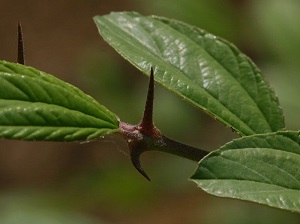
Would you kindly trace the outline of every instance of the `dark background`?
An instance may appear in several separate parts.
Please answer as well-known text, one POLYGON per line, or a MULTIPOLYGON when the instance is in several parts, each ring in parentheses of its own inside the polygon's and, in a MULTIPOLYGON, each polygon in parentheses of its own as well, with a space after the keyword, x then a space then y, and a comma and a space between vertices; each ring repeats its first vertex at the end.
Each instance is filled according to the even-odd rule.
MULTIPOLYGON (((131 123, 137 123, 142 115, 148 80, 122 58, 102 40, 92 19, 93 16, 106 14, 112 11, 137 11, 146 15, 154 14, 174 18, 198 26, 235 44, 255 61, 277 93, 285 115, 287 128, 299 131, 300 121, 299 117, 300 55, 300 2, 296 0, 240 0, 225 1, 221 0, 151 0, 147 1, 129 0, 84 0, 66 0, 62 1, 44 0, 0 0, 0 60, 16 61, 17 43, 17 21, 22 22, 25 42, 26 64, 54 75, 80 88, 98 100, 125 121, 131 123)), ((109 136, 100 141, 87 143, 52 143, 0 140, 0 224, 53 223, 91 224, 96 223, 154 223, 159 224, 228 223, 299 223, 299 215, 251 203, 213 197, 203 192, 193 183, 187 180, 196 168, 196 164, 181 158, 156 152, 146 153, 142 156, 142 165, 152 179, 150 183, 134 170, 128 157, 128 150, 124 141, 118 136, 109 136)), ((237 136, 228 129, 160 87, 156 84, 155 120, 157 125, 167 136, 207 150, 214 150, 237 136)))

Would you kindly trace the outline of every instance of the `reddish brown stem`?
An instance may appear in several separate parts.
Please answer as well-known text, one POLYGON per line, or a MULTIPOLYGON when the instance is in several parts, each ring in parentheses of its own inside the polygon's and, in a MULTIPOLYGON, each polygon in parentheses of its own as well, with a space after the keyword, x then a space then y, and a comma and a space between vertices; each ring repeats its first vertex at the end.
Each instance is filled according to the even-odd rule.
POLYGON ((131 125, 126 123, 120 122, 120 132, 125 138, 127 140, 130 151, 131 160, 134 166, 146 179, 150 180, 149 176, 145 172, 141 166, 139 158, 142 153, 148 151, 155 150, 170 153, 176 155, 195 161, 199 161, 209 153, 203 150, 192 147, 175 141, 163 136, 160 132, 155 126, 153 122, 153 112, 154 90, 154 72, 151 66, 150 78, 145 108, 143 117, 141 121, 138 125, 131 125))

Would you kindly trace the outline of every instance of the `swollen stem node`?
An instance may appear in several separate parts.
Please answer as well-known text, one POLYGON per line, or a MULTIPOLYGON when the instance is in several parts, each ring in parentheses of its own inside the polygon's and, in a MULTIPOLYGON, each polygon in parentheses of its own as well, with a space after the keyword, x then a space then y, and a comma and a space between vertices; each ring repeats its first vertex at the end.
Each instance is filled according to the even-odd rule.
POLYGON ((155 126, 153 120, 153 112, 154 90, 154 72, 153 67, 151 67, 149 84, 144 114, 141 121, 138 125, 133 125, 122 122, 120 122, 120 132, 127 141, 129 147, 131 160, 134 166, 144 177, 150 181, 149 177, 146 173, 141 166, 140 161, 140 156, 143 152, 155 150, 173 154, 182 157, 198 162, 205 156, 209 153, 209 152, 186 145, 170 139, 161 134, 161 132, 155 126))

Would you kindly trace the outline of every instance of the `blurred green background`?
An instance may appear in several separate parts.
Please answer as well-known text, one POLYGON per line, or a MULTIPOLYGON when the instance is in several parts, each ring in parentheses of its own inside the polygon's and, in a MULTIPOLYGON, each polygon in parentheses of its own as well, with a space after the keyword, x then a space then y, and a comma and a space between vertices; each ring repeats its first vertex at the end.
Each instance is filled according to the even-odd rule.
MULTIPOLYGON (((184 0, 150 0, 146 1, 130 0, 84 0, 67 0, 61 1, 39 0, 0 0, 0 60, 15 61, 17 48, 16 35, 17 20, 23 23, 26 59, 27 64, 54 75, 79 87, 113 111, 124 121, 131 123, 137 123, 141 117, 147 88, 147 78, 124 60, 102 40, 92 19, 93 15, 102 15, 114 11, 134 10, 146 15, 154 14, 174 18, 198 26, 235 44, 255 61, 277 93, 285 115, 287 129, 299 129, 300 62, 300 1, 296 0, 184 0)), ((102 140, 88 143, 49 143, 0 140, 0 224, 47 224, 142 223, 171 224, 260 223, 287 224, 300 223, 300 215, 250 203, 213 197, 203 192, 188 180, 196 167, 195 163, 174 156, 156 152, 146 153, 142 156, 142 164, 152 179, 150 183, 134 170, 129 160, 127 146, 119 136, 108 136, 102 140)), ((165 135, 191 145, 210 150, 216 149, 225 143, 238 136, 209 117, 156 85, 155 122, 165 135)))

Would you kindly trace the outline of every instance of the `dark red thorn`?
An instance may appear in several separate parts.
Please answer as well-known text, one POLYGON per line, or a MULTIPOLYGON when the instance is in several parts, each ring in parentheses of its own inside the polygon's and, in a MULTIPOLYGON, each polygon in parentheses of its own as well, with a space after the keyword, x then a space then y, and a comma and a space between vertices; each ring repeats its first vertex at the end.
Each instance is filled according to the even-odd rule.
POLYGON ((131 142, 133 143, 129 143, 130 155, 131 160, 133 165, 139 173, 143 175, 146 179, 150 181, 150 179, 148 175, 146 173, 141 166, 140 161, 140 156, 144 151, 145 147, 142 142, 131 142))
POLYGON ((22 27, 19 21, 18 23, 18 48, 17 63, 24 65, 25 65, 24 46, 23 35, 22 31, 22 27))
MULTIPOLYGON (((151 67, 150 72, 150 76, 147 95, 145 107, 143 116, 141 121, 139 125, 137 126, 140 132, 145 135, 148 136, 152 137, 160 135, 159 131, 155 126, 153 122, 153 113, 154 91, 154 70, 152 66, 151 67)), ((132 163, 134 166, 146 179, 150 181, 149 177, 146 173, 141 166, 140 161, 140 155, 145 151, 147 146, 144 146, 143 143, 133 141, 130 145, 129 143, 130 150, 130 154, 132 163)))
POLYGON ((152 150, 156 150, 165 152, 180 156, 191 160, 199 162, 202 158, 208 154, 209 152, 186 145, 167 138, 168 137, 163 136, 160 132, 155 126, 153 122, 153 112, 154 90, 154 71, 151 66, 150 78, 146 102, 144 113, 143 117, 139 125, 132 125, 122 122, 121 121, 119 125, 120 129, 120 133, 124 136, 127 141, 130 151, 130 157, 133 165, 139 173, 141 173, 146 179, 150 181, 149 177, 146 173, 141 166, 140 161, 140 155, 144 152, 152 150))
POLYGON ((153 112, 154 92, 154 72, 153 67, 151 67, 149 84, 148 89, 146 102, 143 116, 139 126, 141 133, 142 133, 148 136, 152 136, 152 137, 160 135, 160 133, 158 129, 155 126, 153 122, 153 112))
POLYGON ((130 151, 130 155, 132 163, 137 170, 148 180, 150 181, 149 177, 146 173, 141 166, 140 161, 140 155, 144 152, 148 150, 144 137, 157 137, 161 136, 160 132, 155 126, 153 122, 153 112, 154 90, 154 71, 153 67, 151 67, 149 84, 148 87, 147 97, 143 116, 141 122, 135 126, 131 126, 121 122, 120 126, 123 133, 127 138, 130 151), (135 136, 136 132, 134 135, 135 129, 139 134, 139 136, 135 136), (138 138, 144 139, 139 141, 138 138))

